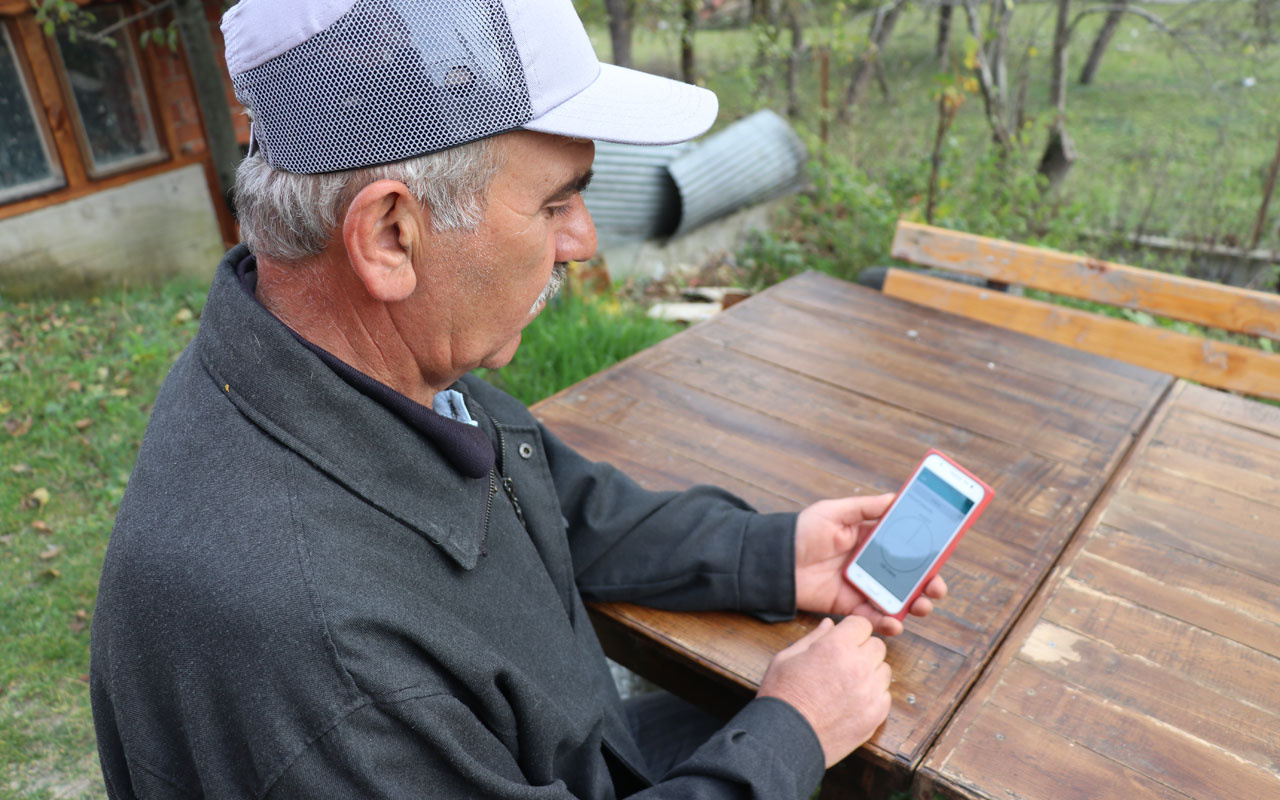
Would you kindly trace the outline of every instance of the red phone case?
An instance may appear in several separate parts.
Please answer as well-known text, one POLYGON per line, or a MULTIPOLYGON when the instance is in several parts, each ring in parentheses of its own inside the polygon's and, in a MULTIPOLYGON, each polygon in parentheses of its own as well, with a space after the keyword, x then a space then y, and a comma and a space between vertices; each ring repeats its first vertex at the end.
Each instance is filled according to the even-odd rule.
MULTIPOLYGON (((978 504, 932 568, 923 578, 897 614, 889 614, 868 596, 868 601, 882 612, 899 620, 904 619, 916 599, 949 558, 957 545, 967 531, 983 512, 994 496, 994 491, 990 486, 944 453, 935 449, 930 449, 916 466, 881 519, 886 517, 897 503, 910 481, 918 472, 926 459, 931 455, 939 456, 982 487, 984 491, 984 497, 978 504)), ((878 522, 876 527, 853 552, 842 570, 843 577, 862 592, 847 576, 848 565, 855 559, 875 534, 879 526, 878 522)))

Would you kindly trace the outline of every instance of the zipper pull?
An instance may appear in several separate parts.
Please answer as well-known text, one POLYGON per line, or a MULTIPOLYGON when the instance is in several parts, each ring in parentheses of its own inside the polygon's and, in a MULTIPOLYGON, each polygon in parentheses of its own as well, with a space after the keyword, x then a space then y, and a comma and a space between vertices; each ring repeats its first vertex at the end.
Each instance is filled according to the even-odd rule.
POLYGON ((502 480, 502 485, 512 505, 517 518, 523 527, 527 527, 520 504, 516 496, 511 478, 504 476, 502 480))

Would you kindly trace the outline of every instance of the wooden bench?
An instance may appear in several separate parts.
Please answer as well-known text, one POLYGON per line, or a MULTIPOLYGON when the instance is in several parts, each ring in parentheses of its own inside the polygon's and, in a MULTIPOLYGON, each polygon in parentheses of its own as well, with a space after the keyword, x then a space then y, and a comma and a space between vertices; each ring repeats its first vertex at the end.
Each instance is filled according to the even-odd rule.
MULTIPOLYGON (((1280 295, 1234 287, 905 221, 899 221, 891 254, 896 258, 920 266, 999 283, 1031 288, 1280 342, 1280 295)), ((882 288, 886 294, 1077 348, 1223 389, 1280 401, 1280 354, 1155 327, 903 269, 889 269, 882 288)))

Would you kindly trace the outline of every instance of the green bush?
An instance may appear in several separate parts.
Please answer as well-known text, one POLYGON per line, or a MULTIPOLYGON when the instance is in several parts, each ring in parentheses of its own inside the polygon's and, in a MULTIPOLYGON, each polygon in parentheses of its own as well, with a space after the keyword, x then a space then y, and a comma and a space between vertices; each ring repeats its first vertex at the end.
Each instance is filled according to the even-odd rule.
POLYGON ((567 293, 558 297, 525 329, 520 347, 510 365, 497 370, 477 370, 478 374, 527 404, 543 399, 674 333, 679 326, 646 317, 642 309, 624 305, 612 295, 594 298, 575 293, 567 293))
MULTIPOLYGON (((811 190, 796 198, 773 232, 755 234, 738 255, 752 287, 760 288, 810 268, 853 281, 865 266, 891 264, 890 251, 896 225, 900 218, 925 221, 930 168, 927 160, 890 165, 875 179, 838 157, 831 155, 810 163, 811 190)), ((992 147, 981 159, 965 158, 956 139, 945 142, 932 224, 977 234, 1069 249, 1077 245, 1075 231, 1080 228, 1077 205, 1067 204, 1044 192, 1042 180, 1031 168, 1015 163, 1015 156, 1000 157, 992 147)))

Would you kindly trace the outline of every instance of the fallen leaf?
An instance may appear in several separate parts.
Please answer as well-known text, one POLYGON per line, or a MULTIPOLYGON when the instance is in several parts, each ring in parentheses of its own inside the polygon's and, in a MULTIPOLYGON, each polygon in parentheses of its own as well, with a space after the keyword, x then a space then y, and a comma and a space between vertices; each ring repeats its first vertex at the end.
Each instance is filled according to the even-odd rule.
POLYGON ((31 429, 33 422, 31 415, 27 415, 26 419, 21 421, 14 419, 6 419, 4 426, 11 436, 18 437, 23 436, 31 429))
POLYGON ((0 401, 0 414, 5 414, 9 413, 12 409, 12 405, 9 403, 4 401, 0 401))
POLYGON ((109 378, 110 374, 110 369, 104 366, 102 366, 97 369, 97 376, 100 381, 105 381, 109 378))
POLYGON ((11 545, 15 536, 14 534, 7 534, 5 535, 0 535, 0 544, 7 546, 11 545))
POLYGON ((48 561, 56 557, 61 554, 62 550, 60 546, 51 544, 39 554, 40 560, 48 561))
POLYGON ((90 682, 90 675, 86 673, 87 674, 82 674, 79 678, 80 681, 86 684, 90 682))
POLYGON ((81 392, 83 389, 83 384, 78 381, 73 380, 69 381, 66 388, 70 391, 75 392, 81 392))
POLYGON ((110 393, 112 396, 119 397, 125 397, 129 396, 130 392, 129 388, 113 388, 110 393))
POLYGON ((24 498, 22 505, 25 509, 38 508, 42 508, 48 503, 51 498, 50 492, 44 487, 40 487, 32 492, 24 498))
POLYGON ((185 307, 176 312, 172 321, 175 325, 191 321, 194 316, 192 311, 188 308, 185 307))
POLYGON ((11 466, 11 471, 18 474, 22 474, 30 471, 30 466, 25 463, 16 463, 11 466))
POLYGON ((81 418, 73 423, 75 428, 82 431, 93 425, 93 419, 89 418, 81 418))
POLYGON ((79 620, 86 620, 88 617, 88 613, 86 609, 78 609, 75 613, 75 617, 79 620))
POLYGON ((69 622, 68 626, 72 633, 80 633, 87 627, 85 622, 77 619, 69 622))
POLYGON ((61 577, 61 571, 55 568, 49 568, 41 573, 41 577, 52 579, 56 579, 61 577))
POLYGON ((53 531, 46 521, 42 520, 36 520, 31 523, 32 528, 38 532, 44 534, 51 534, 53 531))

